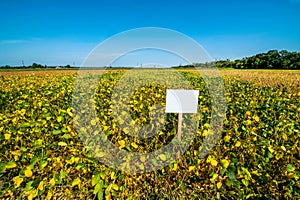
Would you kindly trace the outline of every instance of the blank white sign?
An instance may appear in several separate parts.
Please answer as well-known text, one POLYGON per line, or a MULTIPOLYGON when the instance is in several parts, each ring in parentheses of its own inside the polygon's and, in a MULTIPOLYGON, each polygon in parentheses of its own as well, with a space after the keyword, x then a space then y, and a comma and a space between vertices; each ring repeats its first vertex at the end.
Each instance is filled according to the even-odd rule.
POLYGON ((166 113, 197 113, 199 91, 197 90, 193 90, 173 89, 167 89, 166 102, 166 113))

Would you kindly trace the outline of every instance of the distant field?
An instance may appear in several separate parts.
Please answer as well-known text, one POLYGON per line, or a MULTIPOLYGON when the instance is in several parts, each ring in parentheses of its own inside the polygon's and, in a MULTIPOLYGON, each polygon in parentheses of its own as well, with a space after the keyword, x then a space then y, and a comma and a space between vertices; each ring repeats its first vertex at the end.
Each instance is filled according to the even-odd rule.
MULTIPOLYGON (((266 70, 220 70, 225 85, 227 110, 224 119, 222 134, 216 146, 203 158, 198 157, 202 141, 211 134, 210 126, 211 112, 211 99, 203 78, 194 70, 177 70, 193 85, 194 89, 200 90, 199 101, 199 125, 197 129, 196 137, 184 155, 165 167, 155 172, 131 174, 113 169, 99 162, 84 146, 78 136, 79 134, 74 128, 75 119, 72 104, 73 87, 77 70, 36 70, 0 71, 0 199, 34 198, 45 199, 190 199, 300 199, 300 140, 300 71, 266 70)), ((117 126, 111 113, 111 95, 118 81, 128 70, 106 70, 96 92, 95 99, 97 110, 97 115, 101 128, 106 131, 107 137, 114 145, 123 150, 142 153, 154 151, 168 144, 176 135, 177 114, 170 114, 162 131, 149 139, 143 140, 129 136, 117 126)), ((150 106, 156 104, 165 106, 166 90, 162 85, 148 84, 134 92, 129 103, 131 115, 137 124, 146 125, 149 121, 150 106)), ((87 131, 96 121, 87 121, 87 131)), ((164 160, 168 157, 162 156, 158 159, 164 160)), ((157 160, 152 160, 154 165, 157 160)), ((137 166, 142 168, 147 166, 137 166)))

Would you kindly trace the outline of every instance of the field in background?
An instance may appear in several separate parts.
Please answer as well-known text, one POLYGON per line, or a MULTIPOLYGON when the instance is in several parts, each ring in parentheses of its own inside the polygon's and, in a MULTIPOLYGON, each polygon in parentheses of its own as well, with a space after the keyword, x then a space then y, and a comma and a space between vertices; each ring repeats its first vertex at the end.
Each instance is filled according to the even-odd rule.
MULTIPOLYGON (((300 198, 300 150, 299 146, 300 128, 300 71, 260 70, 219 70, 225 80, 227 111, 221 138, 207 157, 201 159, 197 156, 202 141, 210 132, 209 126, 211 109, 209 94, 202 79, 194 70, 180 70, 178 71, 192 83, 195 89, 201 89, 199 99, 199 125, 195 141, 183 156, 168 166, 155 172, 140 174, 130 174, 115 170, 100 163, 92 156, 82 144, 73 126, 72 93, 76 70, 25 71, 0 71, 0 198, 16 198, 21 197, 47 199, 55 198, 70 199, 79 198, 147 199, 205 199, 211 198, 220 199, 243 199, 252 198, 295 199, 300 198)), ((110 95, 116 83, 127 70, 107 70, 98 90, 97 100, 101 109, 98 110, 102 128, 108 130, 108 138, 118 147, 129 151, 142 152, 158 149, 165 145, 176 135, 176 116, 171 116, 162 134, 153 136, 152 140, 143 141, 130 137, 115 126, 110 115, 110 95)), ((135 120, 143 124, 148 120, 150 102, 163 104, 165 97, 163 89, 154 85, 148 85, 142 90, 137 90, 132 98, 137 100, 131 105, 139 110, 133 110, 135 120), (156 100, 149 99, 159 91, 163 94, 156 100)))

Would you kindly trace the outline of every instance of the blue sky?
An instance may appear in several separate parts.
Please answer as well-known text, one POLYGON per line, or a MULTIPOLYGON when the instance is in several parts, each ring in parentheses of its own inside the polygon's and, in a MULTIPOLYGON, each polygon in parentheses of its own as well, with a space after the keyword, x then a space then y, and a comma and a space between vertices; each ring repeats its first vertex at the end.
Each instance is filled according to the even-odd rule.
MULTIPOLYGON (((214 59, 236 59, 273 49, 295 51, 300 51, 300 0, 270 0, 260 1, 256 0, 248 1, 218 1, 214 0, 208 1, 185 0, 185 1, 158 0, 146 1, 137 0, 111 1, 90 0, 82 1, 53 0, 49 1, 33 0, 1 0, 0 5, 0 65, 22 65, 22 59, 27 66, 34 62, 49 65, 80 65, 95 46, 113 35, 130 29, 144 27, 161 27, 178 31, 196 40, 209 54, 214 59)), ((132 59, 132 63, 143 62, 143 60, 132 59)), ((117 65, 123 65, 120 58, 117 65)), ((180 61, 174 61, 176 65, 180 61)))

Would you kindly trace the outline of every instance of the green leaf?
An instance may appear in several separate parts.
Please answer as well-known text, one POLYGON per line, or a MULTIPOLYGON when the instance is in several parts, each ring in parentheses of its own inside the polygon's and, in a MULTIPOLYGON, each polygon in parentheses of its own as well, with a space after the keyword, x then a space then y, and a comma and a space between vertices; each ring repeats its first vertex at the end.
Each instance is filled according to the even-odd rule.
POLYGON ((223 176, 227 170, 228 169, 223 169, 225 168, 221 169, 221 176, 223 176))
POLYGON ((231 180, 229 180, 225 182, 226 186, 230 187, 231 186, 233 185, 233 181, 231 180))
POLYGON ((249 181, 245 179, 242 179, 242 183, 247 187, 249 185, 249 181))
POLYGON ((100 191, 102 191, 103 186, 103 182, 101 181, 99 183, 98 182, 94 188, 94 189, 93 193, 96 194, 100 191))
POLYGON ((152 162, 154 166, 158 166, 157 160, 155 159, 151 159, 151 163, 152 162))
POLYGON ((61 133, 61 130, 53 130, 52 134, 53 132, 53 135, 57 135, 61 133))
POLYGON ((31 169, 33 169, 35 164, 37 163, 38 159, 39 158, 37 158, 34 156, 33 156, 30 161, 30 165, 31 169))
POLYGON ((34 142, 34 146, 41 146, 43 144, 43 140, 41 139, 39 139, 34 142))
POLYGON ((32 184, 34 181, 29 181, 26 185, 25 189, 23 190, 28 191, 29 191, 33 189, 32 184))
POLYGON ((229 179, 233 180, 233 179, 237 178, 235 176, 235 173, 232 171, 228 171, 228 175, 229 179))
POLYGON ((97 194, 98 200, 103 200, 103 193, 102 188, 97 194))
POLYGON ((96 185, 100 180, 100 176, 101 175, 97 174, 93 176, 92 179, 92 186, 96 185))
POLYGON ((45 160, 44 160, 40 162, 39 165, 39 169, 42 170, 47 166, 48 162, 45 160))
POLYGON ((72 137, 68 134, 64 134, 62 137, 66 139, 68 139, 72 137))
POLYGON ((4 173, 5 171, 5 164, 4 163, 0 163, 0 173, 4 173))
POLYGON ((16 165, 15 161, 8 161, 10 162, 6 163, 5 168, 8 169, 14 168, 18 166, 16 165))
POLYGON ((294 171, 295 169, 293 165, 291 164, 287 164, 286 169, 289 173, 295 172, 294 171))
POLYGON ((60 171, 60 178, 61 180, 66 178, 66 172, 62 171, 60 171))

